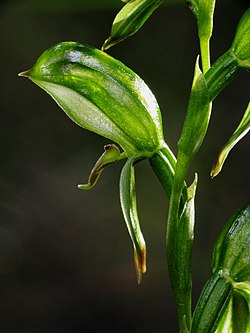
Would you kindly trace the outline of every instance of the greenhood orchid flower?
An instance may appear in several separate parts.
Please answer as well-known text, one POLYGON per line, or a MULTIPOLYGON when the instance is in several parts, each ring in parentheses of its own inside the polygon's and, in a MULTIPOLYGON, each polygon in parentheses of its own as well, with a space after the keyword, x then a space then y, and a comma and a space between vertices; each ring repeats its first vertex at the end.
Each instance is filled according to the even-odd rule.
POLYGON ((122 171, 120 183, 120 193, 122 210, 133 245, 138 282, 141 282, 142 273, 146 271, 146 250, 136 210, 136 205, 134 171, 134 163, 139 160, 147 158, 152 159, 151 163, 154 167, 156 159, 162 160, 168 175, 168 186, 166 190, 170 194, 175 164, 175 158, 164 141, 160 109, 154 96, 148 87, 140 77, 122 63, 103 52, 93 47, 75 42, 63 42, 49 48, 39 58, 31 70, 18 74, 28 78, 48 93, 74 122, 85 129, 92 131, 114 142, 120 146, 123 152, 114 144, 105 145, 105 152, 98 160, 89 177, 88 184, 78 186, 82 189, 89 189, 94 186, 105 166, 125 158, 129 158, 122 171))

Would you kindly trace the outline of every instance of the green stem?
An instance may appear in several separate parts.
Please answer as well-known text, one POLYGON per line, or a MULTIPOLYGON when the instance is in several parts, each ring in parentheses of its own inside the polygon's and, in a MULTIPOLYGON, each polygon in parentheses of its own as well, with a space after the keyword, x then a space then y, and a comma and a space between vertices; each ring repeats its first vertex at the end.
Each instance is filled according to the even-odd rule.
POLYGON ((210 37, 208 38, 207 36, 204 36, 200 37, 200 47, 201 53, 202 65, 204 75, 209 69, 210 67, 210 37))
MULTIPOLYGON (((150 164, 161 184, 168 198, 170 199, 175 175, 176 163, 176 158, 173 154, 172 152, 166 144, 165 146, 160 149, 151 157, 149 159, 150 164)), ((187 195, 186 191, 183 191, 183 198, 181 202, 183 209, 184 203, 187 199, 187 195)))
POLYGON ((176 170, 172 190, 169 209, 166 240, 168 265, 171 284, 173 289, 177 304, 180 331, 183 332, 185 331, 184 323, 189 330, 191 326, 191 308, 192 292, 191 269, 191 258, 190 241, 193 242, 189 238, 186 232, 189 228, 187 220, 182 220, 181 213, 183 213, 183 209, 181 203, 183 193, 186 193, 186 188, 184 180, 186 174, 187 166, 183 165, 183 160, 179 158, 177 159, 176 170))
POLYGON ((169 218, 167 229, 167 253, 170 278, 177 304, 180 330, 184 332, 187 326, 188 330, 191 325, 191 298, 192 290, 191 267, 192 231, 190 232, 191 219, 185 213, 180 217, 188 203, 188 194, 186 185, 184 181, 188 164, 188 160, 180 156, 177 161, 167 146, 165 146, 155 153, 150 159, 150 163, 153 169, 160 181, 167 195, 170 199, 169 218))
POLYGON ((166 145, 160 149, 149 159, 150 163, 150 164, 159 180, 168 197, 169 198, 170 198, 172 189, 174 176, 175 172, 176 163, 176 159, 175 157, 167 145, 166 145))

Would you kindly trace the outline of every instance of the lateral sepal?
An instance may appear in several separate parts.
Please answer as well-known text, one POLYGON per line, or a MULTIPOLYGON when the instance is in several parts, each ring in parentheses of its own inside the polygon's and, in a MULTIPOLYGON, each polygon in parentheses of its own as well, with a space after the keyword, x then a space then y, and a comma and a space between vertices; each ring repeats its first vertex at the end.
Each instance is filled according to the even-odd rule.
POLYGON ((135 182, 134 165, 135 161, 141 159, 141 155, 137 155, 127 160, 122 170, 120 180, 120 198, 122 210, 128 231, 133 245, 135 265, 137 277, 138 284, 140 284, 142 280, 142 274, 146 272, 146 245, 141 230, 138 216, 137 212, 136 195, 135 182))

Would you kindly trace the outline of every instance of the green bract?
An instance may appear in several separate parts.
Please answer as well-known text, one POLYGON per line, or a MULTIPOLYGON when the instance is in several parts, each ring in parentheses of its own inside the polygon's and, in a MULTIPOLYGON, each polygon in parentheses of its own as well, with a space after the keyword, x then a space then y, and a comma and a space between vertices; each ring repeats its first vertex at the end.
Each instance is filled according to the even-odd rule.
POLYGON ((149 17, 165 0, 135 0, 127 1, 123 1, 127 3, 126 4, 117 15, 114 20, 112 27, 110 36, 104 43, 102 49, 105 50, 118 43, 137 32, 149 17))
POLYGON ((195 69, 194 76, 188 108, 186 117, 180 139, 178 143, 179 152, 178 153, 178 159, 182 160, 183 165, 188 165, 194 156, 197 152, 204 138, 208 125, 210 117, 211 109, 209 101, 208 89, 206 81, 199 67, 197 58, 195 69))
POLYGON ((21 73, 22 76, 28 76, 31 80, 50 94, 72 120, 82 127, 105 137, 119 144, 129 157, 139 151, 144 151, 146 156, 157 149, 163 142, 162 122, 159 107, 155 98, 149 88, 140 77, 122 63, 103 52, 90 46, 74 42, 63 42, 51 47, 41 55, 31 70, 21 73))

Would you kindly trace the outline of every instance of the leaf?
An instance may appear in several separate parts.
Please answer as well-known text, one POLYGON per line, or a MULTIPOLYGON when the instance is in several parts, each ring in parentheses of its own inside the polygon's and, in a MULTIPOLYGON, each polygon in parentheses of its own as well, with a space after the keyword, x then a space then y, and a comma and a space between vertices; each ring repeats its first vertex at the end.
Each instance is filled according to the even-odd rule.
POLYGON ((133 246, 134 250, 134 258, 138 284, 140 284, 142 280, 142 274, 146 272, 146 247, 144 239, 141 231, 140 226, 137 210, 136 201, 135 180, 133 163, 138 159, 140 159, 140 156, 136 156, 129 159, 123 167, 120 179, 120 195, 121 205, 124 217, 129 234, 132 241, 133 246))
POLYGON ((142 27, 145 22, 152 14, 165 0, 133 0, 131 1, 124 1, 126 2, 125 6, 121 9, 115 18, 112 25, 111 34, 109 38, 105 41, 102 47, 103 50, 106 50, 112 46, 122 41, 128 37, 134 34, 142 27))
POLYGON ((21 73, 20 76, 26 76, 52 96, 69 117, 80 126, 118 143, 130 157, 137 151, 144 151, 148 152, 155 151, 163 142, 162 122, 159 107, 154 96, 142 79, 122 63, 103 52, 90 46, 73 42, 63 42, 51 47, 41 55, 31 70, 21 73))
POLYGON ((250 103, 249 103, 247 108, 240 123, 235 131, 228 141, 223 147, 219 153, 215 161, 210 174, 212 178, 213 178, 219 174, 229 153, 236 144, 247 134, 250 129, 250 103))

